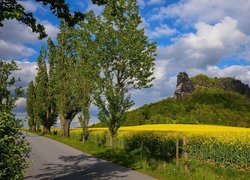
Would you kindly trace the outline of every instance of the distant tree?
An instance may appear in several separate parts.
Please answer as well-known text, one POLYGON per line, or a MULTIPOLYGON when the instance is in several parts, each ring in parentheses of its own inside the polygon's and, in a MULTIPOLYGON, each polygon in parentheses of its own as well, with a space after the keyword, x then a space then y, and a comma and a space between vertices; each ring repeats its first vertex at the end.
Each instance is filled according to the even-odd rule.
MULTIPOLYGON (((26 11, 23 5, 20 4, 20 0, 2 0, 0 3, 0 27, 4 25, 3 24, 2 22, 6 19, 15 19, 21 22, 22 22, 28 26, 31 27, 32 31, 38 33, 40 39, 47 37, 44 26, 38 23, 36 18, 34 18, 32 13, 26 11)), ((69 9, 69 5, 65 3, 65 0, 35 0, 38 2, 42 2, 44 6, 49 5, 51 12, 58 17, 58 18, 63 19, 70 25, 68 26, 73 26, 80 21, 84 20, 85 14, 80 12, 74 12, 74 14, 71 13, 69 9)), ((94 4, 96 4, 100 5, 105 4, 105 0, 92 0, 94 4)))
POLYGON ((77 61, 74 41, 72 41, 72 28, 68 27, 65 22, 61 22, 60 27, 60 32, 57 37, 58 43, 56 50, 55 76, 56 80, 56 105, 58 109, 58 113, 61 125, 61 135, 67 137, 70 135, 69 128, 70 130, 70 125, 72 121, 76 114, 80 112, 79 101, 74 92, 74 84, 75 78, 73 73, 76 69, 76 61, 77 61))
POLYGON ((98 64, 101 71, 99 77, 99 81, 97 81, 98 86, 98 90, 95 95, 95 103, 99 109, 99 119, 109 128, 110 136, 110 145, 113 146, 113 140, 116 135, 119 128, 125 121, 125 112, 134 104, 129 94, 129 90, 150 87, 150 83, 153 79, 152 77, 156 52, 156 46, 154 42, 149 42, 147 37, 144 34, 144 29, 140 29, 138 25, 142 22, 139 14, 139 10, 135 0, 116 0, 118 1, 107 0, 107 4, 101 17, 96 18, 98 28, 94 32, 94 37, 97 44, 95 48, 98 56, 99 62, 98 64))
POLYGON ((35 88, 33 81, 32 80, 29 84, 27 91, 26 109, 26 110, 28 117, 28 124, 30 129, 34 131, 36 131, 37 122, 35 108, 36 99, 35 88))

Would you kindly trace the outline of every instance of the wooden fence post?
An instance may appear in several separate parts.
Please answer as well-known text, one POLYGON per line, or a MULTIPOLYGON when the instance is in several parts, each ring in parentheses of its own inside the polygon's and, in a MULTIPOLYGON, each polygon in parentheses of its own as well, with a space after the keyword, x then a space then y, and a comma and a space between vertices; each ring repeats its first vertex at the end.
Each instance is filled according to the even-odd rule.
POLYGON ((179 137, 177 137, 176 142, 176 165, 178 169, 179 166, 179 137))
POLYGON ((189 171, 188 164, 188 160, 187 145, 187 140, 185 136, 183 138, 183 153, 184 167, 185 172, 188 173, 189 171))

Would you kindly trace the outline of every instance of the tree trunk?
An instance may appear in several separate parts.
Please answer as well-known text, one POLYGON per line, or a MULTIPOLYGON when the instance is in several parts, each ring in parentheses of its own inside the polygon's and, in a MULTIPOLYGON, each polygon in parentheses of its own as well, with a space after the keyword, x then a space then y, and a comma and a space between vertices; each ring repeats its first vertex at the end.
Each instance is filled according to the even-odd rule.
POLYGON ((31 128, 32 131, 36 132, 36 125, 33 125, 31 128))
POLYGON ((44 133, 49 134, 50 134, 50 127, 44 127, 44 133))
POLYGON ((79 120, 82 127, 83 133, 82 141, 83 143, 87 141, 89 134, 88 130, 89 118, 90 118, 89 116, 89 112, 88 107, 87 109, 83 109, 83 117, 82 115, 78 117, 79 120))
POLYGON ((65 137, 69 137, 70 135, 70 125, 72 120, 65 119, 63 115, 61 113, 59 117, 60 118, 61 126, 61 136, 65 137))
POLYGON ((114 135, 110 134, 110 147, 113 148, 114 142, 114 135))

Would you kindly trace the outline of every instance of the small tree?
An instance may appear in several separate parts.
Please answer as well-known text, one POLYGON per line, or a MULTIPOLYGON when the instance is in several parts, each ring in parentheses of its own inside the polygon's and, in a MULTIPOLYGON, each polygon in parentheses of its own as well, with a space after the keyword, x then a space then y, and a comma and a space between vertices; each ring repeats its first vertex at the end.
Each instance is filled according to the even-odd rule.
POLYGON ((20 80, 15 79, 15 77, 11 77, 11 73, 15 71, 20 70, 14 61, 7 62, 2 60, 0 60, 0 111, 8 110, 9 111, 13 109, 14 103, 17 99, 19 95, 21 95, 22 92, 21 87, 18 87, 13 90, 15 91, 14 95, 15 96, 11 95, 11 90, 10 92, 9 88, 14 87, 15 83, 20 80))
POLYGON ((144 29, 139 29, 138 25, 142 22, 139 15, 138 8, 136 4, 136 0, 116 0, 118 1, 107 0, 107 5, 101 17, 96 18, 98 30, 94 31, 94 37, 96 44, 96 54, 98 55, 100 72, 98 84, 98 90, 95 95, 95 104, 100 108, 99 117, 100 121, 104 123, 109 128, 110 136, 110 145, 113 146, 113 140, 116 135, 119 128, 125 121, 125 113, 133 104, 128 90, 151 87, 149 83, 154 79, 152 77, 155 57, 156 47, 155 43, 149 42, 147 37, 144 34, 144 29))

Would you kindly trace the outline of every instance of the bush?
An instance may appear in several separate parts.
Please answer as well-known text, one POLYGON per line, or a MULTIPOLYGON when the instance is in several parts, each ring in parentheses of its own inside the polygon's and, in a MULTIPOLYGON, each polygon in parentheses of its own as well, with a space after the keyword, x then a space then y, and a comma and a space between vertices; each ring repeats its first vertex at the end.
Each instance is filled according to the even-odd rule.
POLYGON ((17 179, 22 179, 24 171, 27 167, 26 157, 30 150, 28 144, 28 142, 23 138, 25 138, 21 132, 20 131, 21 125, 21 121, 16 119, 15 119, 14 115, 8 112, 0 112, 0 179, 10 180, 17 179))
POLYGON ((149 158, 158 159, 168 161, 172 160, 175 156, 176 150, 176 143, 175 139, 160 135, 146 132, 144 133, 140 133, 131 135, 127 137, 124 137, 124 147, 126 151, 139 151, 145 156, 149 158))

